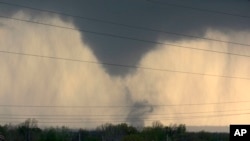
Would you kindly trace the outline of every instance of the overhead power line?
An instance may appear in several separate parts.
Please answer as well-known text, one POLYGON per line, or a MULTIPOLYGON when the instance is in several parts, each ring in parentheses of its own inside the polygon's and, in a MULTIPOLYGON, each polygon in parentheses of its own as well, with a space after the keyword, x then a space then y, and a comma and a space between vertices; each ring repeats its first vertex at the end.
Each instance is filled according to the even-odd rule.
POLYGON ((227 101, 223 102, 219 102, 201 103, 195 103, 177 104, 168 104, 170 105, 164 104, 147 104, 139 106, 131 105, 94 105, 76 106, 72 106, 66 105, 68 106, 58 105, 15 105, 5 104, 1 104, 0 107, 11 108, 127 108, 125 107, 129 108, 150 107, 168 107, 185 106, 196 106, 213 105, 230 104, 248 103, 250 103, 250 101, 227 101))
MULTIPOLYGON (((0 117, 27 117, 31 118, 40 117, 54 117, 52 118, 59 117, 89 117, 87 118, 92 117, 125 117, 129 115, 127 114, 109 114, 111 115, 103 114, 0 114, 0 117)), ((243 112, 250 111, 250 109, 231 109, 229 110, 222 110, 204 111, 198 111, 184 112, 180 112, 170 113, 168 112, 164 114, 163 113, 161 114, 145 113, 145 116, 166 116, 171 114, 172 115, 189 115, 200 114, 204 115, 205 114, 214 113, 219 114, 219 113, 236 112, 243 112)))
MULTIPOLYGON (((175 117, 156 118, 133 118, 129 119, 133 121, 133 122, 150 121, 156 121, 160 120, 161 121, 178 120, 196 119, 209 118, 230 117, 228 116, 241 116, 250 115, 250 113, 234 113, 232 114, 225 114, 217 115, 219 114, 209 115, 203 115, 193 116, 179 117, 173 116, 175 117)), ((42 122, 41 120, 40 122, 38 118, 38 123, 95 123, 106 122, 104 123, 111 122, 117 122, 128 123, 128 121, 127 120, 123 118, 124 119, 113 119, 115 120, 109 119, 97 119, 93 120, 89 119, 80 120, 76 119, 67 120, 49 121, 41 118, 42 122)), ((8 117, 9 121, 5 121, 6 122, 17 122, 15 121, 10 121, 10 120, 14 119, 13 120, 21 119, 24 120, 28 118, 9 118, 8 117)), ((7 119, 5 118, 0 118, 1 119, 7 119)), ((55 120, 57 119, 52 119, 55 120)))
POLYGON ((25 56, 36 57, 44 58, 57 60, 70 61, 74 62, 87 63, 101 65, 110 66, 126 68, 140 69, 145 70, 158 71, 174 73, 179 73, 186 74, 197 75, 204 76, 217 77, 231 79, 235 79, 250 80, 250 78, 244 77, 231 76, 221 75, 210 74, 202 73, 191 72, 183 71, 174 70, 166 69, 155 68, 140 66, 127 65, 111 63, 103 62, 98 62, 83 60, 67 58, 59 57, 49 56, 41 55, 31 54, 27 53, 15 52, 0 50, 0 53, 10 54, 19 55, 25 56))
POLYGON ((250 19, 250 16, 243 15, 231 13, 224 12, 215 10, 200 8, 190 6, 182 5, 171 3, 170 3, 166 1, 162 2, 164 1, 154 0, 145 0, 151 3, 157 4, 163 6, 165 5, 168 6, 180 7, 181 8, 190 9, 198 11, 208 12, 212 13, 225 15, 237 17, 250 19))
MULTIPOLYGON (((221 54, 234 55, 232 56, 248 57, 249 59, 250 55, 246 55, 234 53, 230 53, 218 51, 197 48, 185 46, 175 44, 165 43, 154 41, 152 41, 130 37, 118 35, 107 33, 93 31, 82 29, 78 29, 70 27, 61 26, 52 24, 44 23, 33 21, 22 19, 15 18, 11 17, 3 16, 1 14, 0 18, 10 19, 13 20, 30 23, 34 24, 38 24, 48 26, 65 29, 76 31, 83 32, 96 35, 102 36, 106 36, 110 37, 123 39, 136 41, 148 43, 153 44, 166 45, 170 47, 182 48, 195 50, 209 52, 221 54)), ((250 46, 250 45, 246 44, 245 46, 250 46)), ((143 47, 145 46, 140 46, 143 47)))
MULTIPOLYGON (((123 119, 130 120, 153 120, 151 121, 156 120, 173 119, 191 118, 204 117, 209 117, 222 116, 241 115, 250 114, 249 112, 247 113, 236 113, 222 114, 218 114, 202 115, 198 115, 180 116, 171 116, 153 117, 132 117, 134 116, 128 117, 118 117, 106 118, 100 117, 102 118, 93 118, 79 117, 75 118, 61 117, 37 117, 33 119, 42 120, 48 120, 67 121, 101 121, 118 120, 125 120, 123 119)), ((0 117, 0 119, 11 119, 9 120, 16 119, 28 119, 25 117, 0 117)))
POLYGON ((231 44, 233 44, 243 46, 250 46, 249 44, 240 43, 236 42, 227 41, 216 39, 209 38, 196 36, 179 33, 172 32, 163 30, 160 30, 152 28, 139 26, 124 24, 110 21, 94 18, 87 17, 81 16, 72 15, 67 13, 55 11, 43 9, 37 8, 32 7, 24 5, 11 3, 7 2, 0 1, 0 4, 10 5, 18 7, 20 7, 33 10, 44 12, 47 12, 60 15, 65 16, 82 19, 97 22, 104 23, 108 24, 121 26, 130 28, 143 30, 156 32, 173 35, 181 36, 185 37, 201 39, 206 40, 220 42, 231 44))
MULTIPOLYGON (((118 35, 108 33, 98 32, 82 29, 78 29, 70 27, 61 26, 52 24, 44 23, 33 21, 22 19, 21 19, 10 17, 0 15, 0 18, 10 19, 13 20, 30 23, 35 24, 43 25, 48 26, 65 29, 82 32, 97 35, 102 36, 106 36, 110 37, 123 39, 136 41, 141 42, 143 42, 153 44, 166 45, 170 47, 182 48, 194 50, 201 51, 209 52, 213 53, 224 54, 235 56, 244 57, 250 57, 250 55, 246 55, 234 53, 230 53, 218 51, 213 50, 203 49, 191 47, 174 44, 158 42, 156 41, 152 41, 130 37, 118 35)), ((246 46, 250 46, 250 45, 246 44, 246 46)), ((145 46, 140 46, 143 47, 145 46)))

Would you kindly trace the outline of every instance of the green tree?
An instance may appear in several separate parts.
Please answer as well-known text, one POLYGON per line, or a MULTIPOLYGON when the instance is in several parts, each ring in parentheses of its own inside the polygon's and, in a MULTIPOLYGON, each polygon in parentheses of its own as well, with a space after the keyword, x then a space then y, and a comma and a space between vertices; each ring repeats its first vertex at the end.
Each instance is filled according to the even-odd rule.
POLYGON ((122 138, 122 141, 144 141, 144 139, 142 138, 143 137, 138 134, 130 134, 132 135, 127 135, 122 138))
POLYGON ((142 133, 142 137, 143 135, 144 140, 149 141, 153 141, 151 140, 158 141, 165 141, 166 137, 166 135, 164 127, 162 123, 158 121, 154 121, 152 124, 152 127, 147 127, 143 128, 142 133))
POLYGON ((19 134, 21 134, 23 139, 23 140, 28 141, 34 140, 35 137, 36 139, 37 135, 38 134, 42 131, 38 128, 38 125, 37 127, 38 121, 35 119, 28 119, 26 120, 18 126, 17 131, 18 129, 19 134))

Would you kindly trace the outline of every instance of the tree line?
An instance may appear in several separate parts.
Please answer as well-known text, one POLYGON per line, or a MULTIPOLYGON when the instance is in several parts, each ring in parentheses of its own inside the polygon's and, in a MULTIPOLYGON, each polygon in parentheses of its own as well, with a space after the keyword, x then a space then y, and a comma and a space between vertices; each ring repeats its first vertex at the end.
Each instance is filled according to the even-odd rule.
POLYGON ((4 124, 6 125, 0 125, 0 133, 5 137, 6 141, 229 141, 229 133, 210 133, 202 131, 200 132, 187 132, 184 124, 164 126, 163 124, 158 121, 153 122, 151 126, 139 128, 134 127, 125 123, 118 124, 116 125, 109 123, 104 124, 99 126, 94 130, 80 129, 71 129, 65 126, 59 127, 55 127, 39 128, 37 120, 33 119, 27 119, 26 121, 18 125, 4 124))

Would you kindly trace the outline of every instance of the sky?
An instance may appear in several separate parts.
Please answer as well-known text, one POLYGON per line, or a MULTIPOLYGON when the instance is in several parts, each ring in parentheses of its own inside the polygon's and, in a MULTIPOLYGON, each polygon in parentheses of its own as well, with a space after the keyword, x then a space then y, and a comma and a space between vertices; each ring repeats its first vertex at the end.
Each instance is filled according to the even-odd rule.
POLYGON ((156 120, 161 122, 165 125, 174 124, 184 124, 192 126, 227 126, 231 124, 249 124, 250 98, 249 93, 250 75, 249 71, 250 43, 250 2, 246 0, 222 0, 218 1, 198 0, 124 0, 74 0, 70 1, 64 0, 25 1, 11 0, 0 0, 0 113, 1 123, 10 123, 21 122, 28 118, 36 118, 41 125, 66 125, 72 127, 79 127, 92 128, 107 122, 114 123, 126 122, 136 126, 147 126, 156 120))

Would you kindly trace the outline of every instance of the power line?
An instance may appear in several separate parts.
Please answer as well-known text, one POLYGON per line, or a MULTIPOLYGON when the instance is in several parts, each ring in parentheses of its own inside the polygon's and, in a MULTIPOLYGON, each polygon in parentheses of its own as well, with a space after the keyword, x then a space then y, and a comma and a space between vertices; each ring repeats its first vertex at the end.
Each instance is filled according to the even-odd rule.
MULTIPOLYGON (((78 115, 72 114, 39 114, 26 114, 22 115, 18 114, 0 114, 0 117, 55 117, 53 118, 58 117, 121 117, 128 116, 128 114, 113 114, 109 115, 103 114, 94 114, 96 115, 90 114, 76 114, 78 115)), ((171 113, 163 114, 159 114, 145 113, 145 116, 165 116, 170 114, 175 115, 181 115, 200 114, 217 113, 233 112, 237 112, 250 111, 250 109, 233 109, 229 110, 224 110, 206 111, 201 111, 183 112, 171 113)))
MULTIPOLYGON (((237 79, 243 79, 250 80, 250 78, 239 77, 235 77, 218 75, 206 74, 200 73, 196 73, 180 71, 171 70, 163 69, 152 68, 146 67, 137 66, 127 65, 117 64, 102 62, 102 63, 90 61, 79 60, 75 59, 63 58, 47 56, 38 55, 23 53, 14 52, 6 51, 0 51, 2 53, 14 54, 30 56, 36 57, 40 57, 54 59, 72 61, 81 62, 99 64, 111 66, 123 67, 130 68, 146 69, 150 70, 165 71, 172 72, 185 73, 199 75, 204 75, 218 77, 230 78, 237 79)), ((122 36, 115 35, 106 33, 101 33, 97 32, 87 31, 84 30, 84 32, 93 33, 91 34, 96 34, 104 36, 110 36, 114 37, 127 39, 134 40, 151 43, 166 45, 175 46, 173 47, 187 48, 197 50, 213 52, 217 53, 233 55, 246 57, 250 57, 250 56, 246 55, 236 54, 232 53, 228 53, 216 51, 213 51, 204 49, 200 49, 189 47, 182 46, 170 44, 163 43, 152 41, 150 41, 138 39, 122 36)), ((14 18, 7 17, 3 16, 0 16, 0 17, 10 19, 27 22, 32 23, 39 24, 56 27, 68 29, 73 30, 78 30, 74 28, 60 26, 43 23, 32 21, 14 18)), ((83 31, 82 29, 81 31, 83 31)))
POLYGON ((215 115, 211 115, 201 116, 197 116, 183 117, 175 117, 169 118, 163 119, 165 118, 161 119, 159 120, 174 120, 178 119, 181 120, 186 119, 190 119, 205 118, 209 118, 222 117, 235 116, 250 115, 250 113, 237 113, 235 114, 229 114, 215 115))
MULTIPOLYGON (((70 119, 69 121, 65 120, 59 121, 49 121, 41 120, 43 121, 38 121, 38 123, 90 123, 111 122, 129 122, 126 120, 132 120, 133 122, 150 121, 156 121, 160 120, 161 121, 178 120, 194 119, 211 118, 225 117, 234 116, 239 116, 250 115, 250 113, 234 113, 232 114, 225 114, 217 115, 219 114, 209 115, 201 115, 195 116, 177 117, 176 116, 172 117, 154 118, 138 118, 120 119, 113 119, 115 120, 109 119, 97 119, 93 120, 89 119, 82 120, 70 119)), ((11 120, 12 119, 14 120, 19 119, 26 119, 28 118, 7 118, 11 120)), ((6 119, 4 118, 0 118, 1 119, 6 119)), ((11 122, 13 121, 8 121, 11 122)), ((54 120, 56 120, 55 118, 54 120)))
POLYGON ((213 41, 226 43, 231 44, 239 45, 244 46, 250 46, 249 44, 240 43, 236 42, 227 41, 216 39, 208 38, 204 37, 200 37, 196 36, 173 32, 160 30, 152 28, 146 27, 137 26, 124 24, 110 21, 98 19, 96 18, 92 18, 81 16, 72 15, 67 13, 55 11, 43 9, 31 7, 29 6, 17 4, 6 2, 4 2, 0 1, 0 4, 10 5, 18 7, 22 7, 28 9, 30 9, 43 12, 47 12, 56 14, 70 17, 82 19, 92 21, 104 23, 126 27, 130 28, 143 30, 156 32, 168 34, 173 35, 182 36, 191 38, 195 38, 200 39, 213 41))
POLYGON ((112 66, 126 68, 140 69, 144 70, 159 71, 165 72, 178 73, 186 74, 197 75, 205 76, 216 77, 226 78, 231 79, 235 79, 250 80, 250 78, 242 77, 233 76, 219 75, 212 74, 200 73, 193 72, 181 71, 167 69, 153 68, 141 66, 127 65, 111 63, 103 62, 97 62, 84 60, 74 59, 69 58, 57 57, 41 55, 31 54, 27 53, 15 52, 0 50, 0 53, 10 54, 26 56, 35 57, 51 59, 58 60, 70 61, 74 62, 87 63, 101 65, 112 66))
MULTIPOLYGON (((65 29, 76 31, 84 32, 86 33, 93 34, 101 36, 106 36, 116 38, 124 39, 128 40, 132 40, 142 42, 153 44, 166 45, 171 47, 182 48, 190 49, 195 50, 209 52, 221 54, 226 54, 236 56, 245 57, 249 58, 250 56, 250 55, 245 55, 241 54, 231 53, 224 52, 211 50, 206 49, 202 49, 191 47, 179 45, 175 44, 165 43, 155 41, 151 41, 147 40, 134 38, 130 37, 117 35, 108 33, 98 32, 82 29, 77 29, 75 28, 62 26, 56 25, 45 23, 44 23, 33 21, 22 19, 15 18, 11 17, 3 16, 1 14, 0 18, 10 19, 13 20, 25 22, 34 24, 38 24, 48 26, 60 28, 65 29)), ((250 45, 246 44, 246 46, 250 46, 250 45)), ((140 46, 143 47, 145 46, 140 46)))
MULTIPOLYGON (((14 20, 24 22, 35 24, 43 25, 48 26, 59 28, 71 30, 76 31, 83 32, 96 35, 102 36, 106 36, 110 37, 123 39, 136 41, 148 43, 153 44, 166 45, 171 47, 182 48, 190 49, 195 50, 209 52, 221 54, 225 54, 234 56, 245 57, 249 58, 250 56, 250 55, 245 55, 241 54, 231 53, 224 52, 211 50, 206 49, 202 49, 191 47, 179 45, 175 44, 165 43, 155 41, 151 41, 147 40, 134 38, 125 36, 117 35, 108 33, 98 32, 82 29, 78 29, 70 27, 61 26, 52 24, 37 22, 38 21, 33 21, 22 19, 15 18, 11 17, 3 16, 1 14, 0 18, 2 18, 14 20)), ((250 46, 250 45, 246 44, 246 46, 250 46)), ((140 47, 145 47, 143 46, 142 46, 140 47)))
POLYGON ((13 108, 127 108, 136 108, 140 107, 144 108, 149 107, 168 107, 185 106, 198 106, 213 105, 230 104, 248 103, 250 103, 250 101, 227 101, 223 102, 218 102, 202 103, 180 104, 171 104, 167 105, 161 104, 147 104, 139 106, 129 105, 108 105, 110 106, 104 105, 100 105, 82 106, 72 106, 66 105, 68 106, 56 105, 9 105, 1 104, 0 107, 13 108))
POLYGON ((145 0, 151 3, 158 4, 158 5, 160 4, 161 6, 164 5, 178 7, 182 8, 195 10, 197 11, 201 11, 213 13, 225 15, 244 18, 250 19, 250 16, 248 16, 237 14, 230 13, 219 11, 208 9, 206 9, 194 7, 183 5, 176 4, 170 3, 165 1, 163 2, 156 0, 145 0))

